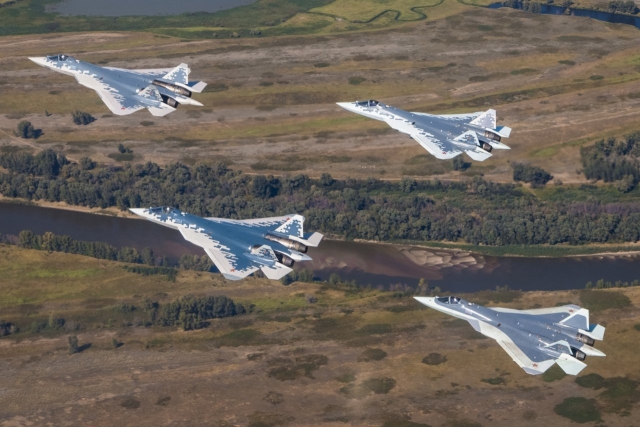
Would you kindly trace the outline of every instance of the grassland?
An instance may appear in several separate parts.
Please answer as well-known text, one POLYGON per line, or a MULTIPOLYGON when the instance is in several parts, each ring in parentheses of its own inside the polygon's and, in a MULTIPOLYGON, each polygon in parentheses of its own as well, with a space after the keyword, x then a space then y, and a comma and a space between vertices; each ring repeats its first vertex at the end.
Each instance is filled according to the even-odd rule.
MULTIPOLYGON (((313 6, 312 13, 301 12, 280 25, 315 25, 317 19, 332 23, 313 35, 272 37, 266 35, 208 40, 192 40, 160 34, 120 32, 63 33, 43 36, 11 36, 0 39, 0 84, 5 95, 0 112, 0 146, 21 146, 28 150, 50 147, 63 151, 72 159, 87 155, 105 163, 120 164, 125 160, 112 156, 121 141, 134 150, 133 162, 222 161, 244 171, 264 173, 306 173, 316 177, 327 171, 335 176, 399 178, 406 175, 421 178, 467 179, 478 174, 497 181, 511 181, 510 161, 527 161, 544 167, 564 183, 586 182, 580 173, 579 148, 600 138, 620 135, 637 129, 640 94, 640 60, 636 47, 640 33, 634 28, 571 17, 534 15, 512 10, 488 10, 447 0, 440 5, 428 9, 428 19, 414 22, 398 22, 384 15, 370 24, 355 24, 318 13, 345 15, 356 11, 342 2, 313 6), (114 118, 94 93, 76 84, 74 80, 37 67, 25 58, 63 50, 89 62, 118 67, 153 68, 184 62, 191 64, 192 76, 210 82, 208 89, 195 97, 205 104, 205 108, 182 107, 174 114, 158 120, 145 112, 114 118), (441 162, 426 154, 417 144, 380 123, 342 111, 333 102, 373 98, 405 108, 436 113, 474 111, 496 107, 500 122, 514 127, 510 151, 497 153, 485 163, 475 163, 464 173, 453 171, 449 162, 441 162), (11 138, 11 132, 21 119, 28 119, 45 132, 34 144, 11 138), (75 108, 92 113, 99 119, 87 127, 73 126, 69 115, 75 108)), ((386 3, 370 2, 354 20, 388 7, 386 3)), ((412 4, 399 1, 397 8, 407 14, 412 4)), ((210 26, 193 26, 180 31, 202 31, 210 26)))
POLYGON ((422 307, 412 299, 374 290, 340 290, 316 284, 295 283, 287 287, 262 279, 250 279, 237 283, 225 283, 219 275, 180 271, 176 282, 128 273, 115 263, 64 254, 0 247, 0 318, 21 326, 22 332, 0 338, 0 359, 3 365, 0 423, 32 423, 112 425, 116 423, 148 425, 183 425, 197 413, 200 425, 229 426, 244 425, 447 426, 454 420, 461 425, 570 425, 576 403, 590 402, 589 410, 609 426, 624 426, 639 413, 636 396, 638 355, 636 350, 640 289, 601 291, 596 295, 567 291, 549 293, 485 292, 466 296, 473 301, 516 308, 527 308, 568 303, 599 303, 592 320, 607 325, 606 339, 599 346, 609 357, 589 359, 586 373, 600 380, 576 384, 573 377, 552 372, 544 377, 526 376, 497 345, 475 333, 468 325, 422 307), (186 294, 228 296, 248 307, 255 303, 252 314, 213 321, 206 329, 186 332, 172 328, 137 326, 136 311, 125 313, 118 309, 123 303, 139 307, 145 297, 164 303, 186 294), (29 332, 30 323, 64 317, 68 329, 29 332), (85 349, 79 354, 68 355, 66 338, 75 334, 85 349))

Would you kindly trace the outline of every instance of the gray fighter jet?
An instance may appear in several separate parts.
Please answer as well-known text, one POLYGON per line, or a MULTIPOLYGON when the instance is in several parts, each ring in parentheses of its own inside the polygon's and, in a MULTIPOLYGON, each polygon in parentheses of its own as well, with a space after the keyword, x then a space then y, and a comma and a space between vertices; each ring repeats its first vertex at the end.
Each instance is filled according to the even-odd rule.
POLYGON ((268 278, 277 280, 289 273, 295 261, 312 260, 305 254, 309 246, 317 247, 323 237, 321 233, 303 233, 304 216, 299 215, 243 220, 237 220, 218 218, 203 218, 182 212, 177 209, 169 207, 158 207, 146 209, 129 209, 135 214, 164 226, 179 230, 186 240, 203 248, 221 273, 229 280, 239 280, 261 269, 268 278))
POLYGON ((182 64, 172 69, 148 69, 130 70, 108 67, 103 67, 78 60, 70 56, 62 54, 52 56, 28 58, 37 64, 63 74, 74 76, 80 84, 96 91, 108 108, 116 115, 127 115, 146 108, 155 116, 164 116, 174 111, 180 104, 203 105, 191 98, 193 92, 200 93, 205 88, 206 83, 199 81, 189 81, 188 77, 190 70, 186 64, 182 64))
POLYGON ((483 161, 490 157, 493 149, 511 149, 506 145, 500 142, 502 138, 509 138, 512 128, 496 125, 496 111, 492 109, 482 112, 463 114, 439 115, 405 111, 373 100, 336 103, 341 107, 347 110, 367 117, 386 122, 389 126, 401 132, 409 135, 431 154, 439 159, 450 159, 464 152, 474 160, 483 161))
POLYGON ((486 336, 494 339, 525 372, 533 375, 542 374, 556 362, 567 374, 576 375, 588 365, 583 362, 587 356, 606 356, 594 347, 595 340, 603 340, 605 329, 602 325, 589 324, 589 311, 576 305, 568 305, 557 307, 526 310, 519 310, 503 308, 489 308, 472 303, 457 297, 414 297, 419 302, 434 309, 469 322, 474 329, 486 336))

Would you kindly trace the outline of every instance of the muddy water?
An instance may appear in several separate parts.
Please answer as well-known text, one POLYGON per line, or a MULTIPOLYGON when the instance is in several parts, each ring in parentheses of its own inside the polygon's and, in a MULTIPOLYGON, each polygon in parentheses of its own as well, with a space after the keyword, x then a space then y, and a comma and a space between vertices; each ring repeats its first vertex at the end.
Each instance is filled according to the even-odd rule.
MULTIPOLYGON (((460 251, 433 249, 418 247, 326 240, 317 248, 310 248, 309 253, 313 261, 297 264, 296 267, 312 269, 319 278, 327 279, 332 272, 347 280, 356 280, 358 284, 387 287, 398 283, 415 286, 422 277, 430 284, 451 292, 470 292, 508 285, 513 289, 536 290, 569 289, 583 288, 586 282, 600 279, 630 281, 640 278, 640 256, 600 256, 553 258, 494 257, 460 251)), ((204 254, 201 249, 183 240, 179 232, 144 220, 115 217, 31 206, 0 203, 0 233, 17 235, 19 231, 27 229, 39 234, 50 231, 56 234, 67 234, 78 240, 107 242, 115 246, 150 247, 157 254, 175 260, 183 253, 204 254)))

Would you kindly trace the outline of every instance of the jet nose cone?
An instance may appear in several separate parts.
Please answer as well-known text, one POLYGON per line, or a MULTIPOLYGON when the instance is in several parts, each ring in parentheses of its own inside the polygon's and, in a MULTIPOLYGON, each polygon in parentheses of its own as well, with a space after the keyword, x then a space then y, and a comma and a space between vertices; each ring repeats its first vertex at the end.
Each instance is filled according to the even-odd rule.
POLYGON ((46 61, 46 57, 29 57, 28 59, 37 64, 43 67, 46 61))
POLYGON ((432 306, 434 303, 435 298, 433 297, 414 297, 414 299, 415 299, 422 304, 428 306, 432 306))
POLYGON ((144 214, 145 209, 137 208, 130 208, 129 210, 133 213, 139 216, 145 216, 145 212, 144 214))
POLYGON ((354 106, 353 103, 349 102, 338 102, 337 105, 347 110, 352 111, 354 110, 354 106))

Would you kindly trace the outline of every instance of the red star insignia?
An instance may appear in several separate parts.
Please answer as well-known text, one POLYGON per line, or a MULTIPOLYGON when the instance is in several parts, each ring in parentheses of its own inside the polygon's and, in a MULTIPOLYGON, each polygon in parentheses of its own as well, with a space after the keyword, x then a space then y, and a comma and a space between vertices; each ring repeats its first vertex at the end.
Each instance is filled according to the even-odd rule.
POLYGON ((125 107, 121 107, 121 110, 125 110, 125 107))
POLYGON ((235 269, 231 269, 231 272, 235 272, 237 270, 235 269))
POLYGON ((569 312, 572 313, 575 311, 573 309, 569 309, 569 312))
POLYGON ((535 362, 533 365, 534 368, 537 368, 538 366, 537 362, 536 364, 535 362))

